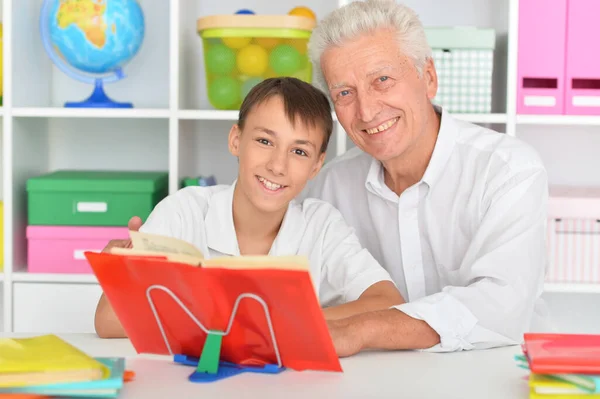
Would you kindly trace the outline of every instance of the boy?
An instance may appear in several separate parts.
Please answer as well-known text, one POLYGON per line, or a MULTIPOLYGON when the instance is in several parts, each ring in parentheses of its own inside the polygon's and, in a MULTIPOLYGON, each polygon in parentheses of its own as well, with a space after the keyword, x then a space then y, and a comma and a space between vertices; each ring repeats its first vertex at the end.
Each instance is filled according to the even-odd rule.
MULTIPOLYGON (((359 242, 352 229, 345 223, 337 209, 322 200, 307 199, 300 203, 294 199, 322 167, 333 126, 331 107, 326 96, 311 85, 295 78, 274 78, 265 80, 253 88, 241 105, 238 123, 231 128, 229 135, 229 150, 239 161, 238 176, 234 184, 205 187, 192 186, 184 188, 162 200, 154 209, 139 231, 170 236, 190 242, 200 249, 206 257, 250 255, 303 255, 308 257, 313 281, 326 319, 336 319, 371 310, 387 308, 405 302, 388 274, 359 242)), ((95 324, 98 335, 102 337, 125 337, 125 332, 103 294, 96 310, 95 324)))

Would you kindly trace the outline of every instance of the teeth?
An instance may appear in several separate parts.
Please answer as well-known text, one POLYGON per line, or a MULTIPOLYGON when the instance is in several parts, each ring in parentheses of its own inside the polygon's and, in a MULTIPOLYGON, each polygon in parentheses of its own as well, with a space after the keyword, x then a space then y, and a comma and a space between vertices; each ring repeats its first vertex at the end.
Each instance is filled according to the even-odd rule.
POLYGON ((284 186, 272 182, 262 177, 258 177, 258 180, 268 189, 274 191, 284 186))
POLYGON ((387 129, 393 125, 398 119, 399 118, 395 118, 378 126, 374 128, 369 129, 365 129, 368 134, 374 134, 382 131, 387 129))

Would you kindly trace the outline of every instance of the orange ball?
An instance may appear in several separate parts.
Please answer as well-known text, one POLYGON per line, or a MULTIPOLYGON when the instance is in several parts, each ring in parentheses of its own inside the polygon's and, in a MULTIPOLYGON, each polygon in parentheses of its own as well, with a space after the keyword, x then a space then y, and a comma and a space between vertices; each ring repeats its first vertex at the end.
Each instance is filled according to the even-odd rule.
POLYGON ((310 8, 302 6, 299 6, 294 8, 288 12, 288 15, 301 16, 311 18, 315 21, 317 19, 315 14, 310 8))

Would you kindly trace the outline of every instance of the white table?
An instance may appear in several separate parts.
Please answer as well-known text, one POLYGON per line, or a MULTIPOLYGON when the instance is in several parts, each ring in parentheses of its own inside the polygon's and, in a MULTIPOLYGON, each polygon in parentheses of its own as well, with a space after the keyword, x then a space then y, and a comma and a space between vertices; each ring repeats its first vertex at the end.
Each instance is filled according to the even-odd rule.
MULTIPOLYGON (((277 375, 246 373, 217 382, 200 384, 188 382, 187 377, 193 371, 192 367, 174 364, 169 357, 150 355, 137 355, 128 339, 99 339, 93 334, 57 334, 62 338, 92 356, 125 356, 127 368, 136 372, 135 381, 126 383, 119 398, 237 398, 283 399, 302 398, 318 399, 349 398, 396 398, 417 399, 421 398, 466 399, 525 399, 529 397, 527 383, 523 378, 529 371, 517 368, 513 356, 520 353, 519 346, 478 351, 451 353, 431 353, 407 351, 385 352, 367 352, 340 360, 345 373, 307 372, 286 371, 277 375)), ((10 337, 29 336, 24 334, 15 334, 10 337)))

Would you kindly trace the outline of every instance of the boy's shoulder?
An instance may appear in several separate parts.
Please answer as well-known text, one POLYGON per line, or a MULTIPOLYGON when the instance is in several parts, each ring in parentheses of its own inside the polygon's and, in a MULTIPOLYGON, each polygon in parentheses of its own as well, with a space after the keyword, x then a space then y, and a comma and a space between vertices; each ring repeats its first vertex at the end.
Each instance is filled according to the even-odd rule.
POLYGON ((310 225, 319 225, 324 227, 332 222, 336 221, 343 220, 342 214, 334 205, 327 201, 318 198, 310 197, 311 198, 298 199, 297 202, 300 206, 306 223, 310 225))
POLYGON ((220 184, 222 185, 206 186, 190 186, 184 187, 164 198, 161 205, 163 208, 167 208, 178 211, 194 209, 206 213, 213 197, 231 188, 231 185, 220 184))

